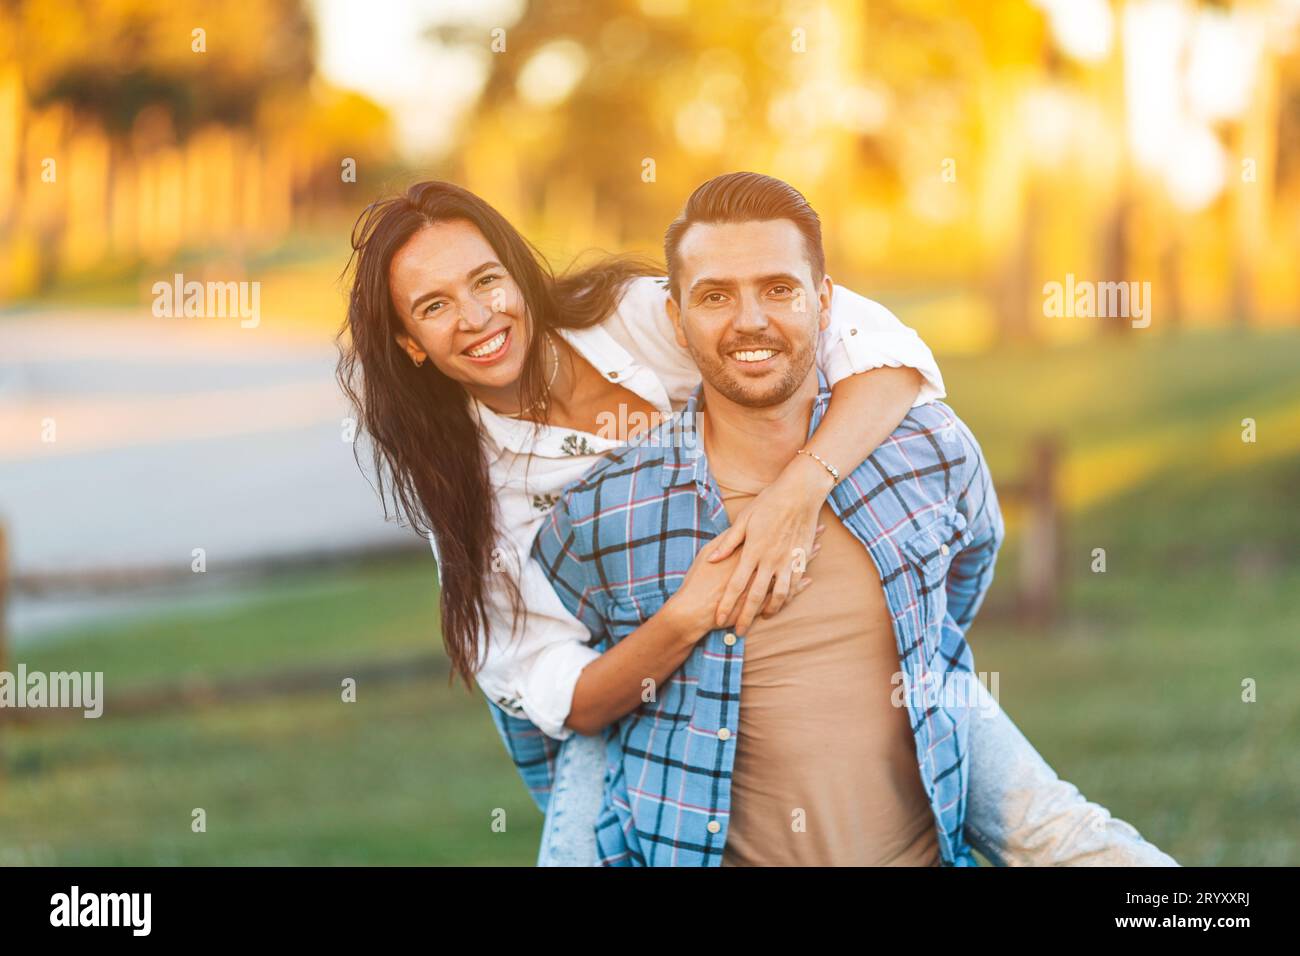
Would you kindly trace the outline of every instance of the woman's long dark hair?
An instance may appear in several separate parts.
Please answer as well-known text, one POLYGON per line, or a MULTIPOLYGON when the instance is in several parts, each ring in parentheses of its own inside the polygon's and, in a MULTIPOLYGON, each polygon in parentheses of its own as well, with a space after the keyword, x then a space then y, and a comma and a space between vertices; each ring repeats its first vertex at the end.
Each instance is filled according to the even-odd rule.
MULTIPOLYGON (((363 211, 353 228, 348 268, 353 270, 347 318, 339 336, 338 381, 356 410, 358 422, 370 440, 378 489, 387 517, 397 514, 419 533, 434 535, 440 559, 442 634, 454 677, 458 673, 469 687, 485 653, 487 575, 492 573, 497 516, 486 462, 464 388, 427 362, 417 368, 395 341, 404 330, 390 298, 389 269, 393 257, 419 230, 438 222, 464 220, 478 228, 520 290, 532 329, 519 385, 519 407, 546 409, 544 331, 559 328, 583 328, 600 322, 615 309, 627 281, 638 275, 663 273, 654 262, 631 256, 610 257, 556 279, 544 258, 501 214, 473 193, 453 184, 433 181, 414 184, 403 195, 374 202, 363 211)), ((511 596, 518 624, 521 608, 517 589, 511 596)))

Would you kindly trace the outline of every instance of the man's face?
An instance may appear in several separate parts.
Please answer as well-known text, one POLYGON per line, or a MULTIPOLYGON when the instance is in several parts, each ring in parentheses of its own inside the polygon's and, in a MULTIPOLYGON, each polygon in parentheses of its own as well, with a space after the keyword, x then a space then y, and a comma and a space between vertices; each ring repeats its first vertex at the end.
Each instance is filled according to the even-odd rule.
POLYGON ((793 222, 785 219, 734 223, 692 225, 682 237, 678 250, 677 300, 670 299, 668 309, 677 331, 677 341, 691 352, 706 383, 727 399, 748 407, 769 407, 790 398, 810 374, 815 358, 818 334, 827 325, 831 294, 830 278, 814 281, 803 237, 793 222))

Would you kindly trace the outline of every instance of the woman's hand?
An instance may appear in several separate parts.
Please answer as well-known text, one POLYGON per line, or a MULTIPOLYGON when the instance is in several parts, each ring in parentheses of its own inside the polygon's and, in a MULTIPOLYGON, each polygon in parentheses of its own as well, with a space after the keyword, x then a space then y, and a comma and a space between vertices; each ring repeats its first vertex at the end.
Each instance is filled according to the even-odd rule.
POLYGON ((745 634, 760 610, 766 618, 778 613, 792 594, 799 593, 803 572, 814 550, 819 514, 834 481, 821 465, 803 455, 795 457, 774 483, 758 494, 707 551, 716 562, 730 561, 736 548, 743 545, 739 560, 718 602, 716 627, 734 619, 736 633, 745 634))
MULTIPOLYGON (((710 558, 724 534, 701 549, 692 563, 682 585, 667 602, 664 609, 671 616, 674 629, 693 644, 705 632, 721 627, 731 627, 736 621, 741 609, 737 601, 727 615, 721 615, 719 606, 729 582, 733 579, 743 559, 743 554, 735 553, 717 560, 710 558)), ((813 535, 813 541, 808 552, 809 562, 821 548, 814 540, 824 528, 818 526, 813 535)), ((796 595, 813 583, 807 578, 803 578, 796 586, 796 595)))

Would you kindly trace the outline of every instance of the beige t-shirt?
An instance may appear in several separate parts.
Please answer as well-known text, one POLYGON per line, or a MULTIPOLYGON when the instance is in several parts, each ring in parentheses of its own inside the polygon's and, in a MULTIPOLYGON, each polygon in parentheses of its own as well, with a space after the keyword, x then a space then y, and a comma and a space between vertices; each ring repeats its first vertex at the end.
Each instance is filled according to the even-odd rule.
MULTIPOLYGON (((922 786, 908 710, 890 702, 896 686, 890 679, 901 669, 896 641, 878 570, 866 549, 823 504, 821 551, 805 572, 813 585, 772 619, 758 618, 746 636, 729 828, 722 866, 940 866, 935 820, 922 786)), ((722 476, 714 472, 728 515, 732 519, 762 488, 734 474, 722 476)))

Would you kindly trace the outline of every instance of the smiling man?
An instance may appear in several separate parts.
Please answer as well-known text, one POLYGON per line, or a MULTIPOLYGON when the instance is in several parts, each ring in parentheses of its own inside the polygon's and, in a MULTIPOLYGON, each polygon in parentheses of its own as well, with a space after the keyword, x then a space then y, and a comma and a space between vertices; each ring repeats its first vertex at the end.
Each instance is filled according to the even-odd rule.
MULTIPOLYGON (((1004 526, 986 464, 975 438, 946 404, 918 405, 871 457, 848 475, 818 458, 833 489, 821 515, 825 529, 809 595, 742 634, 720 628, 698 639, 681 668, 606 733, 607 772, 595 825, 598 859, 606 865, 974 865, 973 846, 998 863, 1177 864, 1056 776, 977 682, 966 634, 990 584, 1004 526)), ((776 478, 778 463, 802 452, 825 415, 831 395, 813 361, 817 334, 827 324, 833 285, 825 273, 819 218, 796 189, 771 177, 736 172, 697 188, 665 237, 673 327, 702 370, 703 383, 681 416, 610 458, 567 489, 532 549, 565 604, 605 650, 691 591, 681 585, 700 569, 696 560, 744 504, 776 478)))
MULTIPOLYGON (((944 806, 931 807, 922 777, 935 766, 959 771, 963 727, 955 712, 938 711, 914 740, 908 711, 891 703, 902 651, 911 665, 901 673, 916 682, 925 672, 929 648, 921 639, 928 621, 916 627, 924 580, 896 588, 892 605, 869 549, 874 542, 885 574, 899 572, 895 546, 919 538, 927 552, 937 545, 945 556, 969 534, 964 567, 973 604, 989 583, 1002 528, 996 500, 974 440, 957 440, 957 420, 941 406, 916 408, 890 443, 905 461, 890 463, 898 477, 924 489, 884 526, 861 512, 896 505, 876 475, 850 476, 851 493, 822 507, 822 553, 810 575, 818 586, 815 598, 794 604, 781 619, 760 619, 746 636, 721 643, 740 666, 738 707, 718 718, 732 777, 722 865, 940 865, 944 806), (859 512, 859 520, 840 520, 846 508, 859 512), (917 746, 930 758, 918 770, 917 746), (898 645, 892 620, 900 622, 898 645)), ((722 506, 729 521, 777 476, 773 464, 802 451, 825 406, 813 364, 817 334, 827 323, 833 289, 824 269, 817 214, 766 177, 741 177, 714 182, 670 228, 666 240, 672 296, 667 307, 681 343, 702 371, 702 435, 712 487, 705 485, 706 505, 722 506), (784 196, 791 210, 787 218, 763 219, 784 196)), ((958 637, 947 651, 956 677, 970 675, 970 650, 958 637)), ((840 481, 837 468, 824 462, 830 479, 840 481)))

